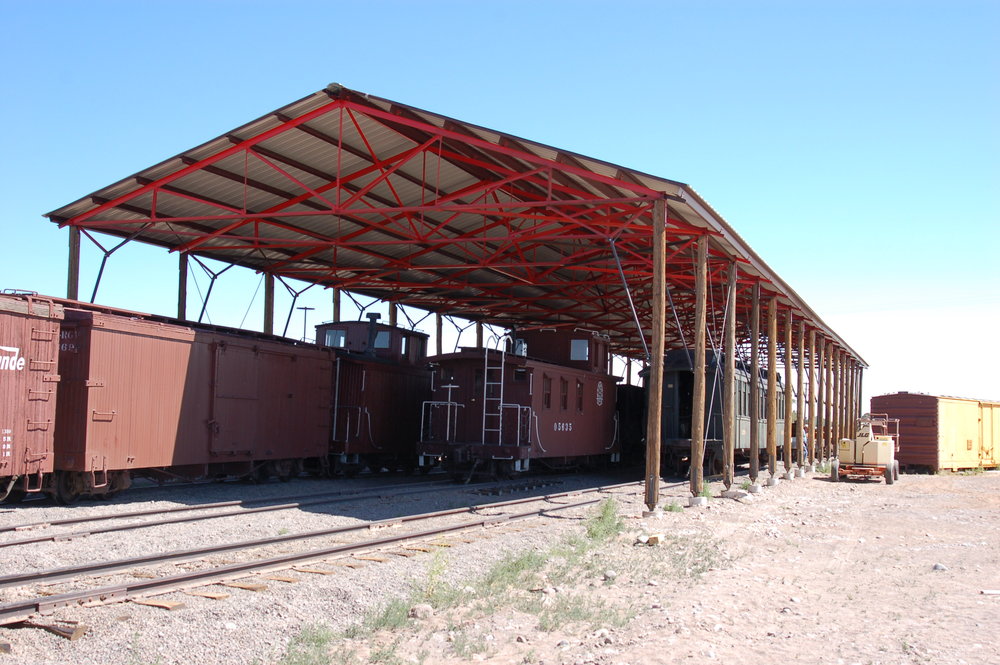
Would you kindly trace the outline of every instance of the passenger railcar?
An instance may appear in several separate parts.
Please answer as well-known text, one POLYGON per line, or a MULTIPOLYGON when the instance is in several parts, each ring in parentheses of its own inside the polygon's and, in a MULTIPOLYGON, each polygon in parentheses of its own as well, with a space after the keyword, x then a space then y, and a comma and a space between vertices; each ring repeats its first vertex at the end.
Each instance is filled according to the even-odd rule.
POLYGON ((421 405, 431 397, 431 373, 427 366, 427 334, 377 323, 378 314, 370 314, 368 322, 336 322, 317 325, 317 342, 335 350, 330 453, 334 469, 352 475, 367 466, 375 472, 381 468, 412 468, 416 461, 415 443, 420 424, 421 405))
POLYGON ((618 462, 620 455, 615 408, 615 377, 610 375, 607 339, 588 332, 574 331, 537 330, 520 332, 506 339, 499 349, 471 348, 429 358, 434 372, 433 398, 424 403, 418 448, 420 466, 425 467, 442 461, 453 474, 471 474, 479 471, 501 476, 529 470, 533 460, 549 468, 568 467, 589 462, 618 462))
MULTIPOLYGON (((662 401, 661 459, 664 472, 679 475, 687 474, 690 464, 691 431, 694 381, 693 350, 675 349, 665 353, 662 401)), ((723 466, 723 398, 724 376, 723 356, 710 351, 706 353, 705 444, 704 468, 707 474, 721 474, 723 466)), ((745 363, 737 362, 735 368, 735 456, 737 463, 750 461, 750 392, 753 371, 745 363)), ((766 412, 767 376, 763 370, 756 379, 759 393, 758 434, 762 458, 766 461, 766 412)), ((783 431, 786 406, 782 379, 778 376, 777 413, 776 427, 779 432, 783 431)))
POLYGON ((63 308, 52 300, 27 294, 6 292, 0 296, 0 500, 18 501, 27 493, 41 491, 44 482, 53 470, 53 454, 57 399, 59 334, 63 308))

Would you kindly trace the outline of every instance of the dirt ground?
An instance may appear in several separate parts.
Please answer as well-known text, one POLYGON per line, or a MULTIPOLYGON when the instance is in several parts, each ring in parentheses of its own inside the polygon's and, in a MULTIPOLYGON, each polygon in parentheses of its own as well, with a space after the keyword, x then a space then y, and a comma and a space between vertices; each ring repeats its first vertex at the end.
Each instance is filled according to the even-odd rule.
POLYGON ((641 493, 631 491, 615 498, 626 527, 617 537, 580 555, 570 567, 558 563, 574 556, 548 549, 540 553, 549 562, 518 578, 507 591, 495 593, 487 603, 471 599, 437 607, 400 628, 379 630, 328 645, 326 663, 506 663, 636 665, 687 663, 971 664, 1000 664, 1000 595, 982 592, 1000 590, 1000 472, 965 475, 904 475, 891 487, 881 482, 832 483, 819 473, 788 481, 741 500, 720 499, 721 483, 709 484, 714 494, 706 508, 688 508, 684 486, 664 488, 664 505, 678 504, 658 519, 641 519, 641 493), (665 539, 659 546, 636 544, 646 536, 661 533, 665 539))

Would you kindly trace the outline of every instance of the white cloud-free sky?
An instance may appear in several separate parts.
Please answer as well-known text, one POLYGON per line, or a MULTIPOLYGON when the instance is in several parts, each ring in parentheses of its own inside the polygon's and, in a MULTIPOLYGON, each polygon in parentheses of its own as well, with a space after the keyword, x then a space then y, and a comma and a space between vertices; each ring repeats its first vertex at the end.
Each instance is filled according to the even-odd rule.
MULTIPOLYGON (((885 1, 522 2, 190 2, 0 2, 5 26, 0 52, 4 67, 0 217, 3 233, 0 286, 65 295, 67 236, 41 215, 336 81, 349 87, 692 185, 745 239, 871 366, 865 378, 865 396, 900 390, 1000 399, 1000 48, 1000 3, 991 0, 885 1)), ((174 313, 177 258, 160 250, 126 245, 110 261, 97 301, 144 311, 174 313)), ((208 312, 216 323, 260 327, 259 276, 230 273, 220 278, 208 312)), ((315 289, 297 303, 317 307, 309 325, 329 317, 329 294, 315 289)), ((80 295, 89 298, 100 255, 87 247, 80 295)), ((288 334, 301 333, 301 313, 295 311, 288 334)))

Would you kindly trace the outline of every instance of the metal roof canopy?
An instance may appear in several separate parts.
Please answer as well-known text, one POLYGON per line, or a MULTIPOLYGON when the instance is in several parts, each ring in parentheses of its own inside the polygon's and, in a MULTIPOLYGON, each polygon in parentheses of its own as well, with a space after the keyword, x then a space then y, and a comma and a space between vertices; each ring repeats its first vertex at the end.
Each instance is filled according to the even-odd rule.
POLYGON ((780 307, 845 350, 861 365, 867 365, 733 230, 692 187, 333 85, 45 215, 58 224, 144 242, 269 273, 355 292, 387 301, 506 326, 572 325, 609 333, 616 353, 637 357, 643 350, 628 301, 630 289, 647 340, 651 330, 652 238, 653 204, 659 198, 667 201, 667 281, 677 318, 666 334, 667 348, 692 344, 694 318, 695 246, 700 236, 709 235, 709 321, 723 321, 727 267, 734 261, 739 265, 737 308, 740 322, 750 319, 752 285, 760 282, 763 298, 777 296, 780 307))

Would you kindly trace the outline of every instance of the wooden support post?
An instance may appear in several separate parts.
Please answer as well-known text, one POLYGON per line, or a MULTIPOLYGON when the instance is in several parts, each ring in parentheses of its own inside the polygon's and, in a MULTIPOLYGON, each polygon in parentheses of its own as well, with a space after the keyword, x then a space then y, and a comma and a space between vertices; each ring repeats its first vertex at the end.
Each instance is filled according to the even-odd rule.
POLYGON ((804 382, 805 324, 804 320, 800 318, 798 327, 797 352, 798 357, 796 374, 797 382, 796 427, 796 441, 794 457, 800 467, 807 462, 802 455, 802 450, 804 438, 805 400, 804 394, 805 380, 804 382))
POLYGON ((334 288, 332 295, 332 322, 341 322, 341 290, 338 288, 334 288))
POLYGON ((394 327, 397 326, 397 319, 398 315, 397 306, 395 303, 389 303, 389 309, 388 313, 389 325, 394 327))
POLYGON ((784 407, 783 411, 784 421, 783 444, 783 460, 785 473, 792 471, 792 433, 793 429, 792 416, 793 409, 792 372, 792 340, 793 316, 792 311, 788 310, 785 325, 784 358, 784 407))
POLYGON ((476 322, 475 326, 476 342, 476 348, 483 348, 484 344, 484 330, 482 322, 476 322))
POLYGON ((736 420, 735 415, 736 392, 735 387, 735 344, 736 322, 736 296, 738 269, 735 261, 730 264, 728 275, 724 358, 725 362, 723 408, 724 443, 723 478, 725 488, 729 491, 734 481, 736 420))
POLYGON ((856 393, 858 418, 862 417, 867 410, 863 398, 863 377, 864 367, 859 363, 858 370, 856 393))
POLYGON ((856 429, 857 414, 855 410, 856 402, 855 398, 856 376, 856 362, 853 357, 848 357, 848 377, 847 418, 848 432, 847 436, 853 437, 856 429))
POLYGON ((187 319, 186 313, 188 270, 188 255, 182 251, 178 256, 178 290, 177 313, 177 318, 183 321, 187 319))
POLYGON ((777 378, 777 296, 770 296, 767 315, 768 360, 767 379, 766 412, 766 426, 768 465, 768 471, 773 479, 777 473, 777 378))
MULTIPOLYGON (((830 439, 832 447, 836 450, 839 440, 840 415, 839 402, 840 383, 839 368, 840 350, 834 346, 831 356, 831 385, 832 389, 831 402, 831 430, 830 439)), ((835 452, 832 456, 836 456, 835 452)))
POLYGON ((760 282, 754 282, 752 296, 751 325, 751 373, 752 377, 750 381, 750 465, 749 476, 752 483, 756 483, 759 474, 760 456, 760 375, 759 352, 760 302, 760 282))
POLYGON ((808 406, 808 427, 807 440, 809 465, 815 464, 817 459, 817 443, 819 439, 817 434, 818 394, 816 360, 816 331, 812 328, 809 333, 808 348, 809 401, 808 406))
MULTIPOLYGON (((275 279, 273 274, 266 273, 264 277, 265 281, 264 284, 265 288, 264 299, 263 326, 263 332, 267 334, 274 334, 274 318, 275 296, 275 279)), ((320 344, 324 340, 315 340, 320 344)))
POLYGON ((67 282, 67 298, 71 300, 79 300, 80 255, 80 231, 78 227, 74 226, 69 226, 68 259, 67 282))
POLYGON ((645 503, 649 511, 655 511, 659 502, 659 487, 663 375, 663 365, 665 344, 666 288, 665 276, 666 240, 665 228, 667 217, 666 203, 664 199, 655 199, 653 211, 653 269, 651 315, 652 319, 651 342, 651 352, 647 396, 646 459, 645 478, 645 503))
POLYGON ((825 421, 826 417, 823 405, 826 398, 826 340, 821 336, 817 336, 816 343, 818 344, 816 362, 816 421, 813 425, 813 431, 816 441, 816 461, 821 462, 826 459, 826 438, 822 435, 826 427, 825 421))
POLYGON ((837 349, 836 358, 836 412, 835 420, 836 433, 834 439, 839 447, 840 438, 844 438, 845 424, 844 397, 845 393, 844 388, 845 384, 844 377, 844 354, 843 350, 837 349))
POLYGON ((706 357, 707 281, 707 262, 708 236, 701 236, 698 241, 695 268, 695 340, 693 389, 691 417, 690 488, 693 496, 699 496, 703 489, 703 468, 705 449, 705 431, 706 357))
POLYGON ((439 313, 435 313, 435 326, 436 348, 437 355, 443 355, 443 316, 439 313))
POLYGON ((830 459, 836 456, 836 444, 832 441, 833 433, 832 421, 833 419, 832 407, 833 399, 833 343, 828 341, 825 346, 825 353, 824 408, 824 429, 825 455, 826 459, 830 459))

